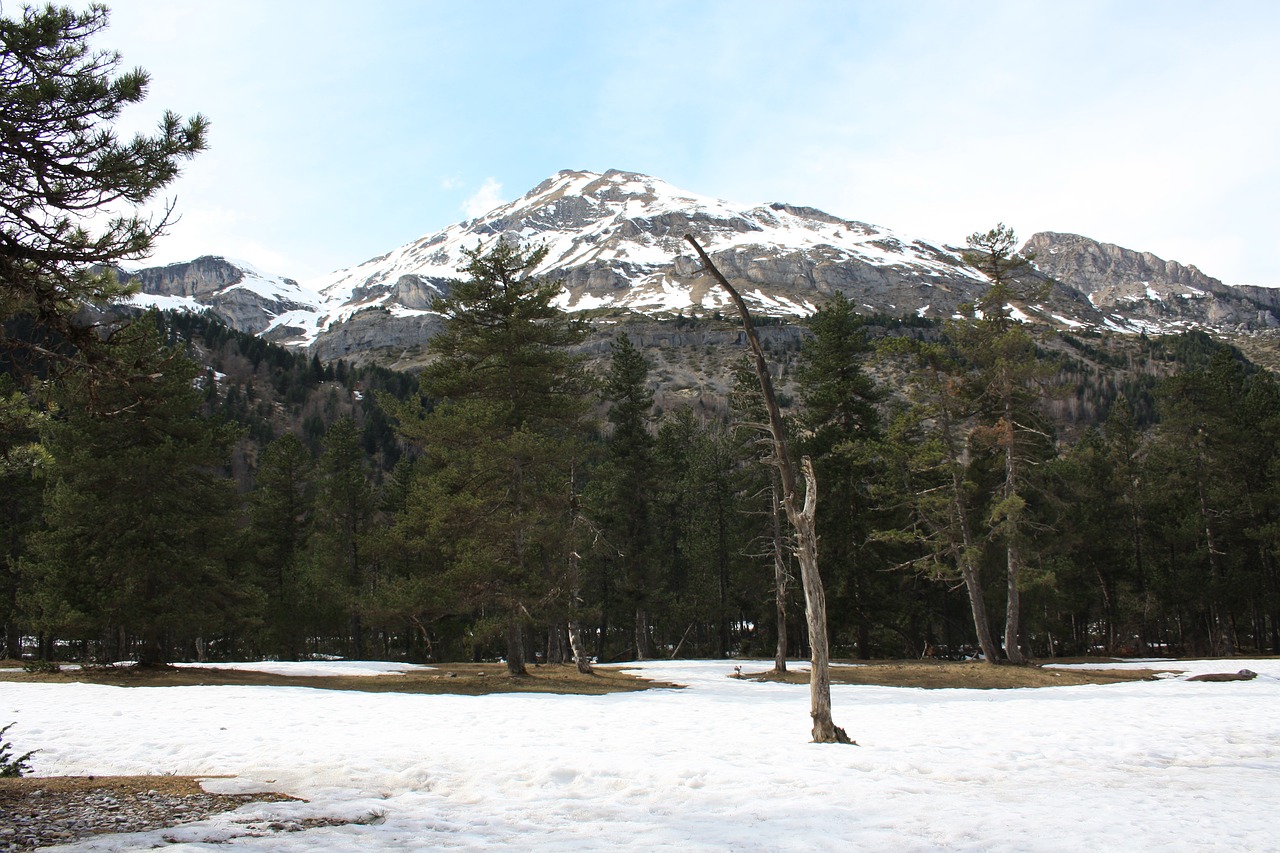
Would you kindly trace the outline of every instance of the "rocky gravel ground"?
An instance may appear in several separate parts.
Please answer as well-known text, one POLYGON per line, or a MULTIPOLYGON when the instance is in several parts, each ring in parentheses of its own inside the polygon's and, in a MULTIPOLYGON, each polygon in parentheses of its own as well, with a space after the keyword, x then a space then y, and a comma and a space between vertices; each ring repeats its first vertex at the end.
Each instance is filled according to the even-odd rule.
POLYGON ((184 777, 71 777, 48 778, 29 777, 20 779, 0 779, 0 853, 23 851, 70 842, 99 834, 149 831, 201 820, 250 802, 277 801, 290 798, 274 794, 221 795, 204 792, 195 780, 184 777))

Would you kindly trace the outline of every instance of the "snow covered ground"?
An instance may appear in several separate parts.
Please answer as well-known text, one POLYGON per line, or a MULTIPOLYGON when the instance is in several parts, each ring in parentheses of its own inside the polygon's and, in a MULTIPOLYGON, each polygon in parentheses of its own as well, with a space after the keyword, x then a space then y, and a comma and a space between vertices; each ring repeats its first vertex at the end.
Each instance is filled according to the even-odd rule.
POLYGON ((592 697, 515 694, 472 697, 328 691, 308 688, 242 687, 121 688, 79 684, 0 683, 0 721, 19 723, 8 733, 20 749, 41 748, 34 761, 37 774, 160 774, 233 776, 205 782, 214 791, 280 790, 309 801, 253 805, 177 830, 93 839, 60 850, 99 851, 146 850, 360 851, 446 849, 474 850, 889 851, 1280 851, 1280 659, 1160 664, 1189 674, 1250 669, 1261 675, 1249 682, 1207 683, 1171 678, 1153 682, 1003 691, 933 690, 838 686, 833 689, 835 718, 862 746, 810 745, 807 687, 756 683, 726 678, 740 662, 662 662, 637 665, 645 674, 689 687, 592 697), (265 831, 267 820, 330 817, 373 821, 290 833, 265 831))

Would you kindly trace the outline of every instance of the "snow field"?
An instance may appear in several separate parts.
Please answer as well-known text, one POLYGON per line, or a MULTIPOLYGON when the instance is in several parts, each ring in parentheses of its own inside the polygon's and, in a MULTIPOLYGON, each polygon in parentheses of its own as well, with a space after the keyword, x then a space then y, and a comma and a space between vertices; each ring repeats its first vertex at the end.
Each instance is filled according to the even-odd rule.
POLYGON ((679 850, 1105 851, 1280 850, 1280 714, 1280 660, 1235 660, 1161 665, 1193 672, 1231 672, 1248 667, 1261 675, 1251 682, 1192 683, 1179 678, 1116 685, 994 691, 835 686, 834 717, 862 746, 810 745, 807 686, 760 684, 727 677, 740 662, 653 662, 633 666, 648 676, 689 687, 596 697, 513 694, 475 697, 361 693, 273 687, 118 688, 89 685, 7 684, 0 686, 0 714, 24 748, 40 747, 34 766, 40 775, 167 773, 235 777, 207 781, 210 791, 279 790, 310 802, 256 805, 176 830, 99 838, 65 850, 145 850, 166 835, 183 840, 170 850, 652 850, 664 845, 679 850), (284 817, 371 818, 375 823, 245 837, 246 823, 284 817))

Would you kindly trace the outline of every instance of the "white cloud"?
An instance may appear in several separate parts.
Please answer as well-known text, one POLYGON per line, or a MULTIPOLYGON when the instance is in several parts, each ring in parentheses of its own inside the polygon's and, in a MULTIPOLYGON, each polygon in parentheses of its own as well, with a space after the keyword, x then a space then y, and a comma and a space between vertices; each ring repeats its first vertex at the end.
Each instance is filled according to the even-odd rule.
POLYGON ((486 179, 480 188, 462 204, 462 209, 469 218, 479 217, 506 202, 502 194, 502 185, 491 177, 486 179))

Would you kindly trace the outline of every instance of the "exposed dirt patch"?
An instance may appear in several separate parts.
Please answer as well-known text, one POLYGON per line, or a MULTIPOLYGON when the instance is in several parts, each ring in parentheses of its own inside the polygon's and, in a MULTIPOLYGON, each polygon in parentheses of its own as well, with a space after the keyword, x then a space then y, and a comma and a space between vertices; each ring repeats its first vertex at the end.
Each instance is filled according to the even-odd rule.
MULTIPOLYGON (((853 666, 834 665, 831 670, 831 683, 938 689, 944 688, 1000 689, 1102 684, 1155 679, 1159 669, 1127 670, 1103 670, 1059 669, 1030 665, 1026 666, 992 665, 981 662, 949 662, 920 660, 872 663, 853 666)), ((808 666, 802 671, 788 672, 782 675, 772 672, 742 672, 742 678, 760 681, 774 681, 800 684, 809 682, 808 666)))
MULTIPOLYGON (((606 667, 596 667, 592 675, 581 675, 573 665, 533 665, 527 676, 513 677, 507 674, 504 664, 443 664, 432 670, 370 676, 289 676, 229 669, 181 668, 96 667, 52 673, 0 672, 0 680, 20 682, 57 683, 81 682, 128 687, 245 685, 250 686, 285 686, 373 692, 480 695, 500 693, 538 693, 594 695, 679 686, 645 679, 632 673, 606 667)), ((12 669, 21 665, 13 662, 12 669)))
MULTIPOLYGON (((144 793, 153 792, 174 796, 182 796, 205 793, 196 777, 162 775, 158 776, 80 776, 0 778, 0 799, 19 791, 43 790, 47 793, 63 793, 75 791, 101 791, 120 794, 144 793)), ((287 799, 278 795, 254 795, 253 799, 287 799)))

